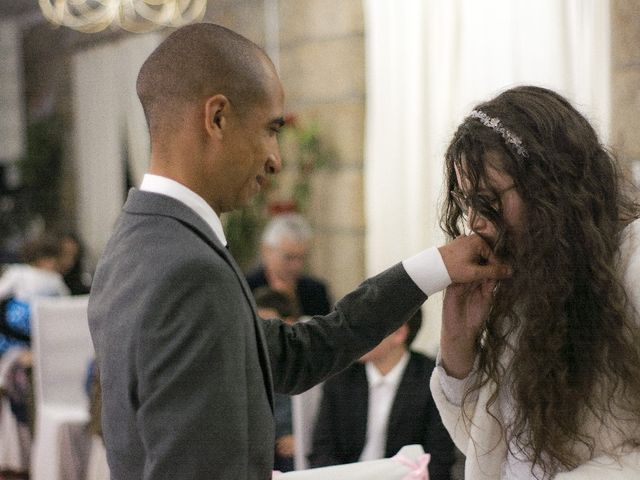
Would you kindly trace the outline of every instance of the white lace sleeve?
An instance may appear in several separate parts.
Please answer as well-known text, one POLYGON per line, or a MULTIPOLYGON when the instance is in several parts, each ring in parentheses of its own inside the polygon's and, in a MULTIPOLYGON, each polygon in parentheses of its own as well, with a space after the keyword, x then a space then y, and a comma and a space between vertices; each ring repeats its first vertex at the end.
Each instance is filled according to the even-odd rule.
POLYGON ((438 352, 436 360, 436 368, 438 371, 441 388, 447 400, 452 404, 456 406, 461 406, 465 391, 470 384, 475 378, 476 364, 469 375, 463 379, 459 379, 449 376, 442 365, 440 353, 438 352))

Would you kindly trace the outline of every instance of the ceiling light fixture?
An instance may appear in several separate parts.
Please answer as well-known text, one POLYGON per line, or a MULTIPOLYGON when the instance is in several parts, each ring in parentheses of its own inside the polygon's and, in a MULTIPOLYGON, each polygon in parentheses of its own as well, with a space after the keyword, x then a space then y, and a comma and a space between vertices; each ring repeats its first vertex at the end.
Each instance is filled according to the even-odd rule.
POLYGON ((207 0, 39 0, 40 9, 47 20, 57 26, 63 26, 87 33, 99 32, 110 26, 137 33, 149 32, 163 27, 178 27, 202 20, 206 9, 207 0))

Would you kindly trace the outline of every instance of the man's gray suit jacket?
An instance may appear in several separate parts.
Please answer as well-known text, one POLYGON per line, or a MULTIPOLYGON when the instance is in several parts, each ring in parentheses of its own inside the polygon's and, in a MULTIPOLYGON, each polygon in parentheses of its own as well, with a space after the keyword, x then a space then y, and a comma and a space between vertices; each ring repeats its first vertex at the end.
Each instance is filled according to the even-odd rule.
POLYGON ((103 430, 112 480, 215 480, 270 480, 274 445, 273 391, 294 394, 303 391, 345 368, 409 318, 426 299, 424 293, 413 283, 400 263, 366 282, 337 303, 332 314, 290 327, 277 320, 262 321, 257 315, 254 302, 241 270, 207 224, 194 212, 179 201, 163 195, 132 189, 98 266, 89 303, 89 323, 100 370, 103 398, 103 430))

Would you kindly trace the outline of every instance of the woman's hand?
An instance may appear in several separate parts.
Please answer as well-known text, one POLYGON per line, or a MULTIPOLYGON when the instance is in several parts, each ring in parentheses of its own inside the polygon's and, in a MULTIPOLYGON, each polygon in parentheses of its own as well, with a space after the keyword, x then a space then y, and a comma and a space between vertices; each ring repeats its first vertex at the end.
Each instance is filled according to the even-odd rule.
POLYGON ((440 347, 442 364, 449 376, 461 379, 466 377, 470 372, 474 364, 476 353, 476 340, 489 313, 493 298, 493 292, 497 281, 487 280, 486 281, 467 284, 453 284, 446 289, 443 304, 442 320, 441 343, 440 347))

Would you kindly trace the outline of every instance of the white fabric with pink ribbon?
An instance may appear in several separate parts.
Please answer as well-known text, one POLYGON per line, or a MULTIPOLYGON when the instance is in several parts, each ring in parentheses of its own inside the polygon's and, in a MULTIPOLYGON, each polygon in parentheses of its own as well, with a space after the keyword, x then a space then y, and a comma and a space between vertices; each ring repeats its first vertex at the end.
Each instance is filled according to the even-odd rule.
POLYGON ((424 453, 417 458, 417 460, 412 460, 399 453, 391 459, 396 461, 410 469, 410 471, 404 476, 402 480, 429 480, 428 467, 427 469, 430 459, 430 454, 424 453))
POLYGON ((409 445, 404 447, 392 458, 333 466, 283 473, 274 472, 273 480, 325 480, 329 479, 336 480, 429 480, 428 467, 430 455, 425 453, 421 445, 409 445))

